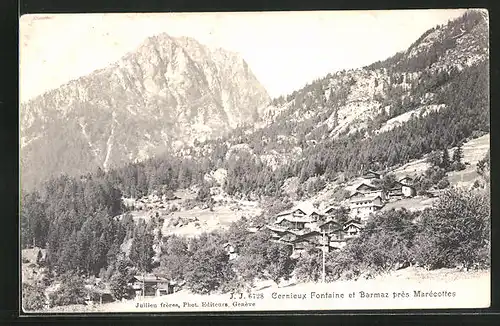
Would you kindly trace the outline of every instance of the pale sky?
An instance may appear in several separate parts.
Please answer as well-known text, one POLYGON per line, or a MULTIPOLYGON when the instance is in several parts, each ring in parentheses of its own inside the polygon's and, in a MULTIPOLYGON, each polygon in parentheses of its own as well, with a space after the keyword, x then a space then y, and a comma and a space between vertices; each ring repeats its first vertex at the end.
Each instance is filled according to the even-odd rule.
POLYGON ((27 15, 20 17, 20 98, 23 102, 72 80, 104 67, 117 60, 126 53, 133 50, 149 36, 165 32, 172 36, 184 36, 193 37, 201 43, 213 47, 220 47, 239 53, 247 62, 257 78, 267 90, 271 97, 288 94, 315 79, 338 70, 360 67, 388 57, 406 48, 428 29, 462 15, 465 10, 393 10, 389 11, 331 11, 297 12, 231 13, 217 13, 109 14, 71 14, 27 15))

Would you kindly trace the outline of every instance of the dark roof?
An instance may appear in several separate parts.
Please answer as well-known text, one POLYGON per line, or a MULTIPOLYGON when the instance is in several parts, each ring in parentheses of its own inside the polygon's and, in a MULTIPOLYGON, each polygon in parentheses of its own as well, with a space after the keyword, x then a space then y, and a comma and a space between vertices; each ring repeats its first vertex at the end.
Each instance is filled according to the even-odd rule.
POLYGON ((362 225, 362 224, 359 220, 353 219, 351 219, 347 221, 343 224, 343 227, 347 226, 347 225, 355 223, 355 224, 362 225))
POLYGON ((313 230, 309 230, 309 232, 308 232, 304 234, 303 234, 301 238, 304 238, 310 236, 321 235, 321 233, 317 231, 313 230))
POLYGON ((357 195, 362 195, 364 194, 358 191, 354 191, 351 195, 350 194, 348 198, 351 198, 357 195))
POLYGON ((401 190, 401 189, 403 185, 403 184, 399 182, 395 182, 391 188, 390 187, 389 191, 400 190, 401 190))
POLYGON ((287 228, 277 225, 266 225, 267 228, 273 231, 280 232, 284 232, 288 229, 287 228))
POLYGON ((353 202, 363 202, 365 201, 372 202, 376 199, 378 198, 382 199, 380 195, 374 195, 376 196, 370 195, 372 196, 366 196, 358 198, 352 199, 350 200, 351 204, 353 202))
POLYGON ((307 234, 311 232, 311 230, 307 228, 303 228, 305 229, 296 230, 292 229, 287 230, 287 232, 295 235, 302 236, 307 234))
POLYGON ((318 224, 318 227, 322 227, 328 224, 332 224, 332 223, 337 225, 341 225, 338 222, 332 219, 325 221, 322 223, 318 224))
POLYGON ((323 214, 327 214, 332 211, 335 211, 340 209, 340 206, 335 205, 331 205, 324 209, 323 214))
POLYGON ((363 186, 370 188, 368 189, 378 190, 378 188, 372 185, 367 184, 363 182, 364 183, 362 183, 356 187, 356 190, 360 189, 363 186))
POLYGON ((296 209, 293 209, 281 212, 282 213, 277 214, 278 218, 280 216, 291 214, 293 214, 295 212, 299 211, 303 213, 304 214, 305 214, 307 213, 303 210, 299 208, 294 208, 296 209))

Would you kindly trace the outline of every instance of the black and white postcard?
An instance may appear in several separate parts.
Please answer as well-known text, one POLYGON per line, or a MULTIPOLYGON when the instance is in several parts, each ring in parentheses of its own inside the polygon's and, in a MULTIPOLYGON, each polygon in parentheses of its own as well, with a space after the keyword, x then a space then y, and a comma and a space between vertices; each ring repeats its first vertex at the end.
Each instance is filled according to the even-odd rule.
POLYGON ((490 153, 489 26, 488 11, 481 9, 419 10, 185 13, 31 14, 20 17, 20 272, 20 304, 24 313, 169 312, 288 311, 390 309, 479 308, 490 307, 490 153))

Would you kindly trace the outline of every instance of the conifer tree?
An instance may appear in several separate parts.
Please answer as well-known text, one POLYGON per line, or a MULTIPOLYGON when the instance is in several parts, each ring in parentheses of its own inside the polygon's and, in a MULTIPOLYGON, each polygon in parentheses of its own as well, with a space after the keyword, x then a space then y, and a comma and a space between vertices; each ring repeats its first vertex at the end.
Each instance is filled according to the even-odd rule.
POLYGON ((461 163, 461 161, 463 157, 463 153, 462 144, 459 144, 455 151, 454 152, 452 158, 453 162, 461 163))
POLYGON ((153 235, 149 233, 147 229, 146 225, 143 220, 142 222, 138 227, 138 229, 134 237, 130 251, 130 258, 134 264, 139 270, 143 272, 147 272, 151 271, 152 265, 152 258, 154 254, 153 247, 153 235))
POLYGON ((446 170, 448 170, 450 166, 450 160, 449 153, 447 148, 444 148, 441 159, 441 167, 446 170))

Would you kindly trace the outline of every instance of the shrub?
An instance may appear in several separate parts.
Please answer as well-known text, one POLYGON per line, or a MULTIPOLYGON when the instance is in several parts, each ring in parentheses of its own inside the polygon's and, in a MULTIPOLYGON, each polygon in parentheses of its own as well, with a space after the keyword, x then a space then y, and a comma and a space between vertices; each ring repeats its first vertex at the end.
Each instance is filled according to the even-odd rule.
POLYGON ((439 189, 443 189, 449 187, 450 183, 448 179, 446 178, 441 179, 437 184, 436 187, 439 189))
POLYGON ((189 259, 188 244, 186 239, 175 235, 163 237, 162 253, 160 259, 160 265, 159 270, 164 274, 170 279, 179 281, 184 279, 185 271, 189 259))
POLYGON ((454 171, 461 171, 465 169, 465 164, 461 162, 453 162, 451 165, 451 169, 454 171))
POLYGON ((246 237, 239 250, 239 256, 235 263, 235 268, 237 272, 245 282, 252 284, 255 279, 263 276, 268 265, 268 261, 266 251, 269 244, 270 238, 269 234, 265 232, 257 232, 246 237))
POLYGON ((367 222, 365 228, 359 237, 352 240, 342 250, 329 256, 328 271, 330 280, 334 280, 339 278, 346 279, 355 279, 366 272, 373 274, 390 271, 405 263, 412 261, 412 245, 416 232, 416 228, 413 222, 417 214, 404 210, 392 210, 372 216, 367 222))
POLYGON ((115 270, 114 274, 110 277, 110 290, 112 295, 115 300, 120 300, 124 298, 127 298, 129 294, 129 290, 128 281, 133 274, 132 270, 130 269, 131 263, 124 259, 119 259, 116 263, 115 270))
POLYGON ((33 285, 25 283, 22 283, 22 306, 24 311, 37 311, 42 310, 45 306, 46 299, 45 294, 45 288, 40 285, 33 285))
POLYGON ((62 306, 74 304, 82 304, 85 302, 86 294, 83 278, 74 273, 66 273, 60 277, 61 284, 59 288, 54 292, 49 295, 50 303, 51 306, 62 306))
POLYGON ((456 267, 461 266, 468 269, 486 262, 489 266, 489 254, 484 254, 489 251, 490 213, 489 195, 484 191, 472 191, 452 189, 445 192, 432 210, 428 210, 423 216, 419 225, 419 234, 415 242, 416 250, 416 259, 422 265, 432 269, 442 267, 456 267))
POLYGON ((186 284, 192 292, 202 294, 208 294, 217 290, 226 282, 235 278, 234 273, 229 262, 229 258, 222 246, 220 239, 215 235, 203 235, 191 243, 191 250, 192 254, 186 268, 186 284))
POLYGON ((198 191, 196 199, 199 201, 203 202, 207 201, 211 198, 210 191, 210 187, 207 183, 203 183, 198 191))
POLYGON ((288 280, 290 275, 294 268, 294 261, 290 257, 292 251, 291 247, 287 245, 283 245, 275 243, 271 243, 268 247, 266 253, 268 264, 266 269, 269 276, 277 285, 281 279, 288 280))
POLYGON ((432 184, 436 184, 441 180, 446 177, 446 170, 442 168, 434 166, 435 167, 431 167, 425 171, 425 176, 430 180, 432 184))
POLYGON ((322 250, 318 249, 311 246, 305 252, 297 261, 296 265, 295 274, 299 281, 310 281, 317 282, 322 276, 322 250))

